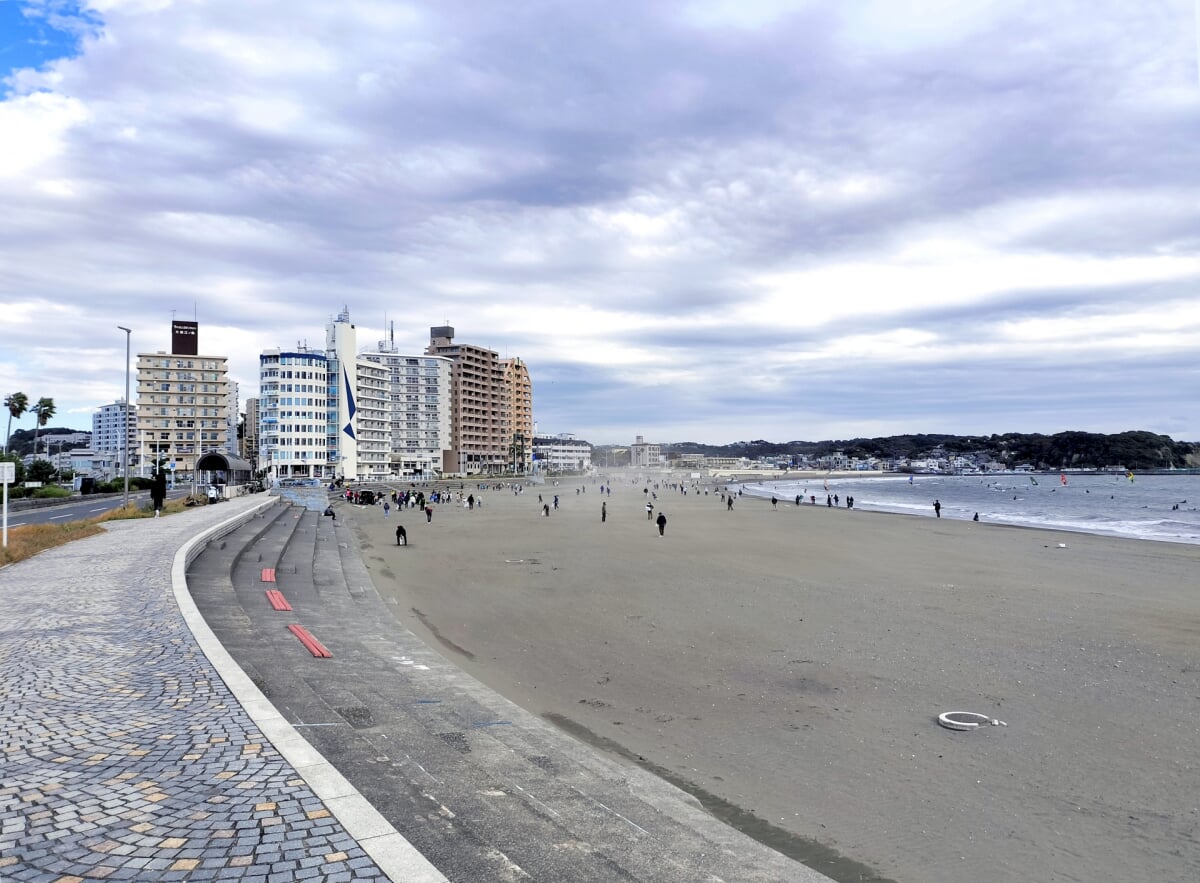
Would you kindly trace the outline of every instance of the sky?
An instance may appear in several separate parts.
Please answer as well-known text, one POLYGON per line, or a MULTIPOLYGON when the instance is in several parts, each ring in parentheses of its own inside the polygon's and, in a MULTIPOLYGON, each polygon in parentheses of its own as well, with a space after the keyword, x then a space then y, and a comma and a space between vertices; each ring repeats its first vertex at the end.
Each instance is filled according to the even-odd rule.
POLYGON ((53 426, 89 427, 93 410, 124 395, 126 325, 134 352, 169 350, 171 318, 199 321, 201 352, 227 356, 243 398, 256 394, 261 350, 323 345, 326 322, 347 307, 363 348, 374 348, 390 325, 402 352, 423 352, 432 325, 454 325, 457 340, 525 359, 531 371, 538 433, 569 432, 597 444, 816 440, 905 434, 1148 430, 1200 442, 1200 20, 1194 0, 661 0, 406 3, 389 0, 0 0, 0 392, 55 399, 53 426))

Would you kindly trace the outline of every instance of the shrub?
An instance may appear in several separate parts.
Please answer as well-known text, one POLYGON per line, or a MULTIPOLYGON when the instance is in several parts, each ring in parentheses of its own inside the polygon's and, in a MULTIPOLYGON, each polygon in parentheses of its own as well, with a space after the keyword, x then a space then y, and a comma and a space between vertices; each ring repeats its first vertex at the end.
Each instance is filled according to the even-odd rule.
POLYGON ((71 496, 71 491, 56 485, 48 485, 33 490, 32 497, 39 499, 61 498, 71 496))

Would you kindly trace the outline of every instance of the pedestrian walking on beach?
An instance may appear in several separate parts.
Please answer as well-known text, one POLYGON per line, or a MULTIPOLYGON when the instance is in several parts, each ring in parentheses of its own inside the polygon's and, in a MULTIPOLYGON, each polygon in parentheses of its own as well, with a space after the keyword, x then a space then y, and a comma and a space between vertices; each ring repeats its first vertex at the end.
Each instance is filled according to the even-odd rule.
POLYGON ((772 496, 771 501, 771 502, 773 509, 777 509, 777 505, 778 501, 776 497, 772 496))
POLYGON ((734 498, 732 494, 730 494, 727 499, 727 511, 733 511, 734 498))
POLYGON ((667 519, 664 513, 660 512, 656 520, 660 537, 664 535, 665 528, 667 521, 667 519))
POLYGON ((407 536, 405 528, 402 525, 398 525, 396 529, 396 546, 407 545, 407 536))
POLYGON ((935 499, 933 506, 935 513, 936 518, 940 518, 941 507, 940 500, 935 499))
POLYGON ((550 513, 549 504, 543 503, 542 509, 544 517, 549 517, 550 513))
POLYGON ((606 522, 606 502, 602 502, 601 519, 602 523, 606 522))
POLYGON ((433 511, 433 505, 426 505, 425 510, 424 509, 427 519, 427 523, 431 523, 432 519, 433 511))
POLYGON ((559 497, 556 493, 553 498, 553 507, 556 511, 559 507, 559 497))
POLYGON ((653 505, 651 502, 647 501, 645 508, 647 516, 647 520, 653 520, 653 505))
POLYGON ((800 506, 802 501, 801 495, 797 495, 795 498, 795 504, 796 506, 800 506))
POLYGON ((383 509, 386 520, 389 516, 390 510, 390 504, 386 499, 383 504, 383 509))

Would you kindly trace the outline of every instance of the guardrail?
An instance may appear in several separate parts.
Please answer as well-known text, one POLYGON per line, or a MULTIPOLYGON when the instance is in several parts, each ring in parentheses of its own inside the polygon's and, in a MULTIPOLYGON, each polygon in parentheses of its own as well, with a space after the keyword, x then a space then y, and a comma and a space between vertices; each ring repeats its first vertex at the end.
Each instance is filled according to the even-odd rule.
MULTIPOLYGON (((80 502, 87 500, 99 500, 123 497, 123 491, 114 493, 102 493, 85 495, 74 493, 64 497, 42 498, 10 498, 8 503, 10 511, 30 510, 80 502)), ((131 499, 137 494, 147 494, 149 491, 136 491, 131 488, 130 495, 131 499)))

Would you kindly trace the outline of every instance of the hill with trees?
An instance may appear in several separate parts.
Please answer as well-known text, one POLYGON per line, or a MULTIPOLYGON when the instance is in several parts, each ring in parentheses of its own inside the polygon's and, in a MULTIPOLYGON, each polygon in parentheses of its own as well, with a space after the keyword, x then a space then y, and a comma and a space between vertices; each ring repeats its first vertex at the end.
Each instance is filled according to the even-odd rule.
POLYGON ((772 442, 765 440, 742 441, 727 445, 713 445, 690 441, 661 444, 664 455, 697 454, 716 457, 735 457, 755 460, 774 457, 803 456, 813 459, 841 452, 849 457, 891 459, 918 459, 933 456, 939 452, 952 455, 983 455, 992 460, 1012 466, 1027 464, 1038 470, 1055 470, 1067 468, 1092 469, 1117 466, 1133 469, 1200 468, 1200 444, 1176 441, 1167 436, 1144 431, 1129 431, 1113 434, 1066 431, 1050 435, 1031 433, 1013 433, 971 436, 940 434, 921 434, 815 441, 772 442))

